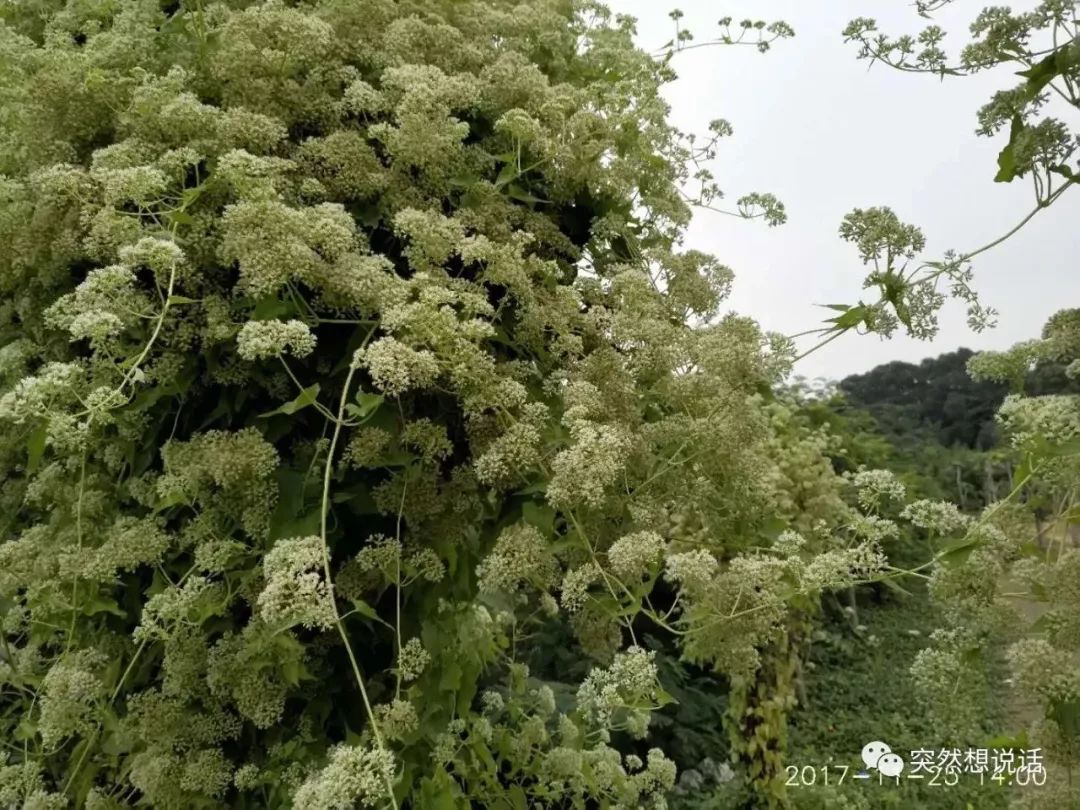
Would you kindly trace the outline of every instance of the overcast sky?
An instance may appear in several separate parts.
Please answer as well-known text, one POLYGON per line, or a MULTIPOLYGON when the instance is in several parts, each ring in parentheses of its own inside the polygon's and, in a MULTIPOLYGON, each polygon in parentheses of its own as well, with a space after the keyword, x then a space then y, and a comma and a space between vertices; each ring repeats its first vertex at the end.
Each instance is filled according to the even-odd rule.
MULTIPOLYGON (((976 111, 994 92, 1018 81, 1008 71, 942 81, 856 60, 856 45, 843 42, 841 31, 852 17, 871 16, 890 34, 915 33, 924 25, 907 0, 732 0, 721 5, 712 0, 608 0, 613 10, 638 17, 639 44, 653 50, 672 38, 673 24, 666 14, 677 4, 697 42, 713 38, 719 16, 788 21, 797 32, 794 39, 779 42, 764 56, 751 47, 702 48, 677 54, 674 65, 681 77, 665 91, 676 127, 705 134, 709 120, 722 116, 734 125, 734 137, 725 140, 713 170, 730 203, 749 191, 773 192, 786 204, 790 221, 775 228, 706 211, 697 212, 685 246, 710 252, 736 271, 731 309, 755 317, 765 328, 793 335, 832 315, 814 304, 857 302, 865 272, 852 246, 838 239, 837 230, 843 215, 855 207, 890 206, 902 220, 921 226, 928 240, 924 258, 937 258, 946 250, 969 251, 997 238, 1015 225, 1035 204, 1030 182, 993 183, 997 154, 1008 137, 976 137, 976 111)), ((1002 348, 1037 335, 1047 317, 1060 308, 1080 305, 1080 189, 1073 189, 1007 242, 975 260, 976 286, 986 303, 1000 311, 998 328, 976 335, 967 328, 963 303, 950 301, 942 315, 940 333, 931 344, 898 335, 886 342, 875 336, 847 335, 800 362, 797 373, 836 379, 894 359, 913 361, 960 347, 1002 348)), ((984 3, 960 1, 935 18, 950 34, 953 54, 966 42, 967 26, 984 3)))

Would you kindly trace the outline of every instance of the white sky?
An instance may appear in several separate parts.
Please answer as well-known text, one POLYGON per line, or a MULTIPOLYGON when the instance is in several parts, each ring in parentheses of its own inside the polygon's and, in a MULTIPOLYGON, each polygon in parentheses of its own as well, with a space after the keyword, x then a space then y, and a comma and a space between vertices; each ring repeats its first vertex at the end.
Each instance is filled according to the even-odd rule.
MULTIPOLYGON (((672 120, 682 130, 706 134, 708 121, 721 116, 733 124, 735 135, 723 141, 713 170, 729 205, 749 191, 773 192, 787 205, 789 223, 775 228, 706 211, 697 212, 684 246, 708 251, 733 268, 737 276, 729 308, 757 319, 765 328, 791 335, 811 328, 832 314, 814 304, 855 303, 862 295, 863 267, 854 249, 836 235, 841 219, 850 209, 886 205, 904 221, 920 226, 928 239, 924 258, 935 259, 950 248, 964 253, 995 239, 1013 227, 1035 204, 1028 179, 994 184, 997 154, 1008 138, 1006 132, 993 139, 975 136, 976 111, 994 92, 1018 81, 1008 70, 944 81, 855 60, 857 45, 843 42, 841 31, 854 16, 873 16, 888 34, 917 33, 925 23, 906 0, 732 0, 721 5, 707 0, 608 0, 613 11, 638 17, 639 45, 653 51, 671 39, 674 28, 667 14, 676 5, 686 14, 681 24, 695 33, 695 42, 712 39, 720 16, 786 21, 795 28, 796 38, 777 42, 764 56, 750 46, 702 48, 677 54, 673 63, 681 78, 666 88, 672 120)), ((798 364, 797 374, 838 378, 895 359, 912 361, 958 348, 1003 348, 1036 336, 1049 315, 1063 307, 1080 306, 1080 189, 1072 189, 1007 242, 974 260, 975 284, 985 303, 999 310, 998 328, 976 335, 967 328, 963 303, 950 301, 941 317, 941 331, 932 343, 914 341, 899 332, 888 342, 873 336, 846 335, 798 364)), ((967 26, 985 3, 959 1, 934 18, 948 31, 945 46, 951 55, 967 42, 967 26)))

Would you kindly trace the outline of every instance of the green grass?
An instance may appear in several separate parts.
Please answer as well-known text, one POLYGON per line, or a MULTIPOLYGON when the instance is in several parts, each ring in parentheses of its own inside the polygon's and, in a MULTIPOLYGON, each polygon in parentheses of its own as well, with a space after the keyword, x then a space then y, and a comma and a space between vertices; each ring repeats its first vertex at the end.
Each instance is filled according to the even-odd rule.
MULTIPOLYGON (((818 767, 817 780, 821 780, 821 766, 849 766, 848 780, 831 792, 819 787, 789 787, 794 808, 805 808, 845 806, 867 808, 933 808, 965 810, 968 806, 982 810, 1007 807, 1007 789, 993 783, 980 785, 976 776, 962 775, 955 786, 933 785, 901 777, 899 786, 879 784, 876 777, 869 780, 851 780, 852 774, 863 767, 859 753, 865 743, 881 739, 907 760, 911 750, 954 747, 920 710, 916 692, 908 670, 918 651, 927 644, 927 634, 939 624, 932 607, 921 592, 909 598, 858 607, 858 623, 866 627, 862 632, 853 631, 854 620, 839 611, 825 624, 825 638, 810 651, 813 668, 806 673, 807 704, 795 710, 789 733, 789 764, 818 767)), ((1001 696, 991 693, 986 700, 983 721, 987 739, 1001 732, 1004 717, 1001 696)), ((990 673, 990 683, 1000 682, 1000 672, 990 673)), ((840 771, 829 775, 835 780, 840 771)))

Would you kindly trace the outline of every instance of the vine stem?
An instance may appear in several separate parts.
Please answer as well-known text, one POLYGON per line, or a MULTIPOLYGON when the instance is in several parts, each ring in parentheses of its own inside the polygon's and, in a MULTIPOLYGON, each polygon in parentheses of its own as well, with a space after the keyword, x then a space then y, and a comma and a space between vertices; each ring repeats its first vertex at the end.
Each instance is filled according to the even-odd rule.
MULTIPOLYGON (((152 333, 148 341, 129 369, 124 375, 116 389, 110 393, 106 401, 108 408, 112 410, 114 397, 123 397, 124 388, 135 378, 145 360, 158 339, 164 323, 170 309, 176 281, 176 262, 171 268, 164 302, 152 333)), ((88 409, 76 416, 83 416, 92 412, 88 409)), ((121 403, 117 407, 127 403, 121 403)))
MULTIPOLYGON (((65 784, 61 794, 66 795, 70 789, 83 764, 98 736, 102 727, 100 721, 96 726, 92 735, 88 738, 81 754, 65 784)), ((110 706, 115 702, 127 679, 148 643, 148 641, 144 639, 136 650, 110 697, 108 704, 110 706)))
POLYGON ((396 680, 395 697, 400 697, 402 678, 400 667, 400 658, 402 651, 401 624, 402 592, 401 558, 403 551, 401 541, 401 525, 408 487, 408 478, 404 479, 396 524, 396 542, 397 546, 396 561, 396 575, 395 590, 396 594, 395 631, 399 664, 396 680))
POLYGON ((811 348, 795 357, 792 362, 792 364, 801 360, 835 340, 839 337, 847 332, 847 329, 840 329, 835 331, 832 335, 822 340, 811 348))
POLYGON ((978 255, 993 248, 1009 239, 1018 232, 1041 211, 1048 207, 1062 195, 1076 180, 1071 180, 1052 193, 1046 200, 1041 202, 1011 229, 1001 236, 990 242, 960 257, 959 261, 966 262, 978 255))
MULTIPOLYGON (((623 590, 632 599, 636 598, 629 588, 617 577, 608 573, 598 559, 596 550, 577 517, 573 508, 568 506, 564 509, 560 508, 570 520, 575 530, 583 540, 589 553, 591 561, 598 571, 610 595, 618 605, 622 603, 611 582, 613 578, 623 590)), ((625 616, 622 620, 630 635, 633 645, 639 646, 633 629, 631 617, 625 616)), ((537 463, 547 480, 552 477, 551 471, 541 458, 537 463)), ((501 408, 502 415, 512 423, 518 423, 517 418, 505 408, 501 408)))
MULTIPOLYGON (((86 451, 84 450, 81 458, 79 486, 76 508, 76 534, 77 550, 81 553, 83 541, 83 525, 82 516, 86 474, 86 451)), ((79 577, 77 571, 74 576, 72 587, 72 613, 71 620, 63 653, 66 655, 72 645, 75 633, 78 611, 78 593, 79 577)))
MULTIPOLYGON (((172 297, 175 287, 177 266, 174 262, 170 270, 166 293, 161 311, 149 340, 128 371, 121 380, 120 384, 110 397, 123 394, 123 389, 135 376, 140 366, 149 354, 157 340, 169 311, 172 297)), ((63 795, 68 793, 102 727, 98 724, 93 733, 88 739, 82 752, 63 788, 63 795)), ((112 705, 118 696, 126 680, 146 645, 144 640, 138 648, 111 696, 108 705, 112 705)), ((78 544, 81 549, 82 535, 82 521, 81 517, 86 457, 84 452, 81 466, 79 498, 77 506, 77 524, 78 544)), ((65 654, 70 646, 74 631, 77 607, 74 603, 76 597, 78 580, 77 575, 73 587, 72 622, 68 637, 65 641, 65 654)))
MULTIPOLYGON (((140 643, 117 683, 106 705, 111 707, 118 698, 123 687, 143 652, 149 644, 149 639, 144 637, 140 643)), ((66 795, 86 758, 102 727, 100 720, 96 725, 92 734, 88 737, 88 741, 63 788, 63 794, 66 795)), ((195 569, 194 565, 180 577, 175 587, 181 586, 195 569)))
MULTIPOLYGON (((389 753, 378 726, 365 684, 357 659, 337 607, 331 569, 327 523, 329 511, 331 478, 333 471, 333 460, 345 419, 345 412, 353 379, 357 368, 356 358, 350 361, 349 368, 342 390, 324 471, 320 512, 320 536, 324 571, 336 628, 342 640, 354 674, 377 746, 380 750, 389 753)), ((398 810, 398 804, 393 789, 393 785, 388 776, 386 783, 388 794, 394 810, 398 810)), ((374 332, 374 327, 368 334, 368 339, 374 332)))

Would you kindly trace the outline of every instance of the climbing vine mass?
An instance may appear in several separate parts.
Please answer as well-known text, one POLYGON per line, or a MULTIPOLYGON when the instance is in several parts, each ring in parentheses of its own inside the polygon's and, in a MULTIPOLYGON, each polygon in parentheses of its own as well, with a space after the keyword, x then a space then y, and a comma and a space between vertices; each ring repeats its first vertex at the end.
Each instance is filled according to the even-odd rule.
MULTIPOLYGON (((825 452, 831 437, 806 426, 774 391, 798 356, 791 341, 723 309, 734 274, 715 258, 681 246, 693 207, 712 207, 721 196, 704 164, 731 126, 719 120, 705 139, 672 128, 660 93, 689 37, 683 32, 659 55, 635 47, 633 21, 588 0, 26 1, 0 6, 0 807, 114 808, 666 808, 677 764, 654 740, 654 718, 673 702, 657 660, 670 652, 729 686, 734 756, 765 803, 786 802, 778 776, 792 674, 822 593, 901 576, 884 550, 899 521, 973 544, 1003 545, 991 525, 915 500, 886 472, 836 476, 825 452), (536 637, 562 631, 585 674, 572 682, 531 654, 536 637)), ((886 295, 882 303, 843 309, 834 327, 931 332, 938 299, 892 264, 922 249, 922 235, 884 208, 853 212, 842 227, 886 295)), ((736 215, 779 224, 786 215, 777 198, 757 191, 738 200, 736 215)), ((959 260, 938 268, 979 324, 987 320, 959 260)), ((785 24, 745 22, 761 50, 793 33, 785 24)))

